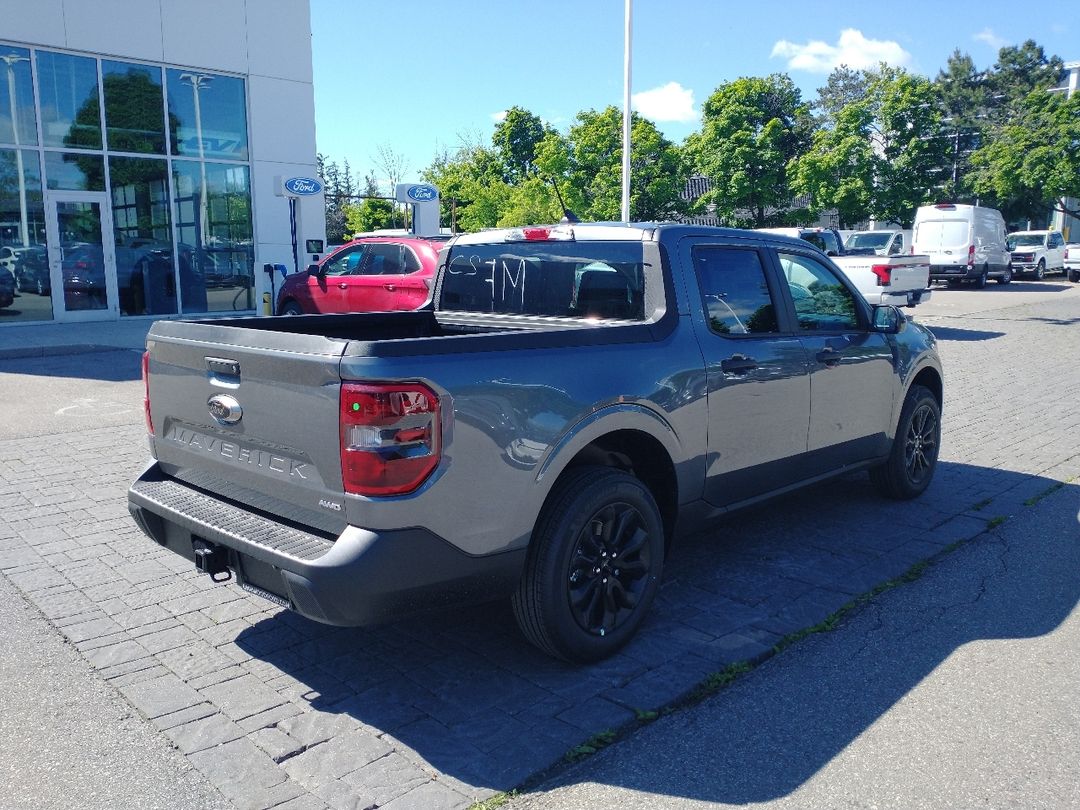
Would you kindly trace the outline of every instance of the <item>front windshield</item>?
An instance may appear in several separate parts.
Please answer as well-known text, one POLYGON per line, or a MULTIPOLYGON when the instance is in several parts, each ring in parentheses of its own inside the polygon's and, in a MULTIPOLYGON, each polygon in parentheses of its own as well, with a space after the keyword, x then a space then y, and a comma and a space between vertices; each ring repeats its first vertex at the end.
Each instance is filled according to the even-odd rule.
POLYGON ((1007 246, 1010 251, 1018 247, 1043 247, 1045 238, 1043 235, 1029 234, 1011 235, 1007 241, 1007 246))
POLYGON ((891 236, 890 232, 872 232, 870 233, 861 233, 853 234, 848 240, 846 244, 846 248, 871 248, 876 249, 886 247, 891 236))

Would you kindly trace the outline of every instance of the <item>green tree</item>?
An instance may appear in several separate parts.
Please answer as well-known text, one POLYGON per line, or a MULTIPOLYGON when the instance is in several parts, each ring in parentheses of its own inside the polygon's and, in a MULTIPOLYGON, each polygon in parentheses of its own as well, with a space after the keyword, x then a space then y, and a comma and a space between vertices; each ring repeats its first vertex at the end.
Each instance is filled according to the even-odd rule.
POLYGON ((959 201, 972 198, 970 154, 984 141, 989 124, 988 116, 991 99, 991 90, 985 74, 977 70, 971 56, 956 49, 948 59, 946 65, 938 74, 933 83, 937 103, 942 113, 942 136, 948 143, 951 153, 946 162, 948 170, 944 193, 945 198, 959 201))
POLYGON ((819 123, 829 126, 835 125, 841 111, 850 104, 862 100, 865 95, 867 87, 867 75, 865 71, 853 69, 845 65, 839 65, 828 75, 826 85, 817 90, 818 98, 813 106, 820 116, 819 123))
POLYGON ((432 163, 422 174, 424 179, 438 188, 443 201, 442 225, 455 227, 459 231, 475 231, 496 226, 510 196, 510 187, 503 179, 503 163, 496 150, 482 145, 463 143, 454 153, 444 151, 436 156, 432 163))
POLYGON ((348 237, 356 233, 364 233, 394 227, 395 215, 393 202, 380 196, 377 182, 373 176, 369 174, 365 176, 364 185, 359 196, 363 197, 359 202, 353 201, 344 204, 342 208, 348 237))
POLYGON ((993 138, 971 156, 975 168, 973 185, 976 192, 995 199, 1008 220, 1029 219, 1044 223, 1054 209, 1080 217, 1080 211, 1067 208, 1064 198, 1080 198, 1080 93, 1067 98, 1061 93, 1050 93, 1041 88, 1031 91, 1015 109, 1015 115, 1009 122, 995 128, 993 138))
POLYGON ((867 93, 873 119, 872 132, 875 159, 874 188, 870 208, 871 215, 879 221, 903 223, 911 222, 918 207, 931 201, 936 197, 943 178, 943 169, 951 152, 951 145, 943 135, 940 112, 936 104, 934 89, 930 81, 900 68, 893 68, 882 64, 869 80, 867 93))
POLYGON ((803 102, 799 91, 789 77, 783 74, 774 74, 764 78, 742 78, 719 86, 704 104, 702 130, 688 137, 686 147, 689 160, 695 171, 709 179, 712 188, 697 202, 698 208, 713 207, 721 220, 729 224, 760 226, 783 223, 792 198, 787 175, 788 163, 807 149, 811 141, 812 121, 808 105, 803 102))
POLYGON ((1002 47, 999 52, 998 60, 987 75, 989 93, 991 118, 996 125, 1005 124, 1024 103, 1030 93, 1036 90, 1046 90, 1058 83, 1062 75, 1063 61, 1058 56, 1047 56, 1043 48, 1032 40, 1026 40, 1022 45, 1002 47))
POLYGON ((832 115, 834 124, 829 128, 820 128, 814 132, 811 147, 806 153, 795 158, 788 167, 792 192, 810 197, 810 211, 815 216, 824 210, 837 209, 840 227, 849 228, 869 218, 874 192, 876 161, 871 139, 873 116, 871 105, 864 100, 849 101, 832 115))
POLYGON ((536 150, 548 130, 539 117, 520 107, 514 106, 509 109, 501 122, 496 127, 491 141, 501 159, 504 167, 503 178, 507 183, 514 183, 532 175, 535 169, 536 150))

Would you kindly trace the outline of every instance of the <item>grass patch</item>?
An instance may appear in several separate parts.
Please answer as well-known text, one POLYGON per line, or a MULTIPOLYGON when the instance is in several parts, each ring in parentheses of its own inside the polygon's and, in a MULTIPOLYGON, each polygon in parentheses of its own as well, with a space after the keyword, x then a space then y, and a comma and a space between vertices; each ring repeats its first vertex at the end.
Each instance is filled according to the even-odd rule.
POLYGON ((646 723, 651 722, 657 719, 659 715, 658 712, 649 710, 635 709, 636 720, 640 723, 646 723))
POLYGON ((507 793, 501 793, 481 802, 477 802, 470 806, 469 810, 496 810, 506 804, 518 795, 518 791, 514 790, 507 793))
POLYGON ((995 516, 987 521, 987 530, 992 530, 1003 524, 1007 520, 1007 516, 995 516))
POLYGON ((591 737, 583 743, 571 749, 563 757, 569 762, 576 762, 594 754, 611 744, 617 738, 617 731, 608 729, 600 732, 591 737))
POLYGON ((993 499, 991 498, 985 498, 972 506, 971 509, 974 511, 980 511, 991 503, 993 499))
POLYGON ((1030 507, 1035 505, 1042 500, 1065 486, 1067 482, 1057 482, 1042 492, 1024 501, 1024 505, 1030 507))

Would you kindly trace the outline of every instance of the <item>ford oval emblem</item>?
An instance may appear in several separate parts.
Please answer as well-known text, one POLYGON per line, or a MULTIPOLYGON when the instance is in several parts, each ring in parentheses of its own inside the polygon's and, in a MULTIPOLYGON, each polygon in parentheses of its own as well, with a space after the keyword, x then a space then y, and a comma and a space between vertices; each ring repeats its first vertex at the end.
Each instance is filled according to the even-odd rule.
POLYGON ((292 194, 302 196, 309 196, 318 194, 323 190, 323 186, 321 182, 313 178, 297 177, 293 177, 286 180, 283 185, 286 190, 292 194))
POLYGON ((438 196, 438 191, 434 186, 428 185, 416 185, 409 188, 407 192, 407 196, 414 201, 423 202, 435 200, 438 196))
POLYGON ((230 425, 240 421, 243 413, 240 403, 232 396, 221 394, 216 394, 208 398, 207 405, 210 414, 219 424, 230 425))

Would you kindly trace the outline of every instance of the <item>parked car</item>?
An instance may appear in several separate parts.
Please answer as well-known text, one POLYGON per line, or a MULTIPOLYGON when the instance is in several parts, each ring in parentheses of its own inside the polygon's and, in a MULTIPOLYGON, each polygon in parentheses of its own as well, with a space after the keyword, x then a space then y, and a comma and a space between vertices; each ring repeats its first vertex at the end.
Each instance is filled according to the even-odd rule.
POLYGON ((0 309, 9 306, 13 303, 15 296, 15 282, 14 278, 6 269, 0 268, 0 309))
POLYGON ((1012 277, 1003 216, 995 209, 955 203, 940 203, 918 208, 913 227, 913 248, 915 254, 927 254, 930 258, 930 281, 943 280, 950 286, 957 286, 963 281, 969 281, 979 288, 984 288, 989 278, 994 278, 1001 284, 1009 283, 1012 277))
POLYGON ((769 233, 802 239, 809 242, 819 249, 829 257, 845 255, 844 241, 839 231, 833 228, 819 227, 776 227, 755 229, 759 232, 769 233))
POLYGON ((911 253, 912 239, 912 231, 904 229, 875 229, 852 233, 845 242, 845 249, 848 254, 863 253, 884 256, 893 256, 911 253))
POLYGON ((352 240, 304 272, 287 276, 277 296, 276 314, 287 315, 412 310, 421 307, 430 296, 441 243, 423 238, 403 237, 365 237, 352 240))
POLYGON ((1011 263, 1014 276, 1033 274, 1037 280, 1042 280, 1046 273, 1060 272, 1066 275, 1065 262, 1065 242, 1060 232, 1048 230, 1016 231, 1008 235, 1007 246, 1011 253, 1011 263))
POLYGON ((33 292, 39 295, 49 295, 51 291, 51 282, 48 262, 47 249, 43 244, 24 248, 17 248, 17 260, 14 267, 16 285, 19 292, 33 292))
MULTIPOLYGON (((509 596, 523 635, 553 657, 590 662, 612 654, 635 634, 659 588, 669 547, 678 534, 700 531, 723 514, 828 478, 864 469, 884 497, 914 499, 931 483, 938 456, 943 380, 934 335, 892 306, 871 306, 821 252, 803 240, 702 226, 600 223, 502 229, 460 236, 444 245, 431 307, 420 311, 158 322, 149 331, 143 363, 146 419, 153 459, 129 489, 129 510, 144 533, 219 581, 235 576, 245 587, 316 621, 344 625, 396 620, 408 613, 509 596)), ((816 495, 844 499, 844 483, 816 495)))
POLYGON ((1064 263, 1069 282, 1080 282, 1080 243, 1068 243, 1065 250, 1064 263))
POLYGON ((65 308, 69 310, 86 309, 102 309, 107 308, 105 265, 102 246, 88 243, 67 243, 62 248, 62 277, 65 308))

